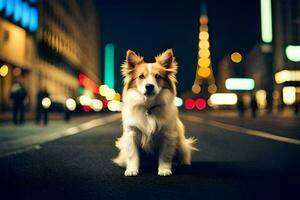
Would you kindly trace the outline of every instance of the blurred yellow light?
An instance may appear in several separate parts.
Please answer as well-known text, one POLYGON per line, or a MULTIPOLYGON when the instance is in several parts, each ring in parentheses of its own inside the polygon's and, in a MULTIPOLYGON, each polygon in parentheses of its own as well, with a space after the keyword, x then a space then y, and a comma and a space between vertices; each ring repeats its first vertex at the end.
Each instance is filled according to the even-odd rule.
POLYGON ((199 94, 201 90, 201 88, 199 84, 194 84, 192 87, 192 92, 195 94, 199 94))
POLYGON ((236 104, 238 99, 236 94, 234 93, 216 93, 211 95, 210 100, 212 105, 234 105, 236 104))
POLYGON ((8 66, 6 65, 2 65, 0 69, 0 76, 5 77, 8 73, 8 66))
POLYGON ((202 40, 208 40, 209 38, 209 33, 206 31, 201 31, 199 35, 199 39, 202 40))
POLYGON ((209 66, 211 63, 210 59, 208 58, 200 58, 198 62, 198 65, 201 67, 209 67, 209 66))
POLYGON ((86 95, 83 95, 79 97, 79 101, 81 105, 83 105, 90 106, 92 103, 92 101, 91 97, 90 97, 86 95))
POLYGON ((211 72, 210 68, 206 67, 200 67, 197 72, 199 74, 197 75, 203 78, 206 78, 210 76, 211 72))
POLYGON ((300 81, 300 70, 282 70, 284 71, 277 72, 275 75, 275 80, 277 84, 279 84, 290 81, 300 81))
POLYGON ((106 99, 109 100, 113 100, 115 96, 116 93, 114 89, 108 89, 106 93, 106 99))
POLYGON ((208 32, 208 26, 206 25, 201 25, 200 27, 200 31, 204 31, 208 32))
POLYGON ((242 55, 240 54, 241 53, 235 52, 231 54, 231 58, 232 62, 237 63, 238 63, 242 61, 242 55))
POLYGON ((275 90, 274 92, 273 90, 272 96, 274 100, 275 100, 279 99, 280 95, 279 91, 275 90))
POLYGON ((111 111, 121 111, 122 107, 122 103, 118 101, 114 100, 110 101, 109 100, 107 107, 108 105, 108 109, 111 111))
POLYGON ((121 101, 121 95, 118 93, 116 93, 114 99, 114 100, 121 101))
POLYGON ((91 106, 93 110, 97 112, 102 110, 103 106, 103 105, 102 101, 97 99, 93 99, 92 102, 92 106, 91 106))
POLYGON ((213 107, 214 105, 212 103, 210 97, 207 101, 208 106, 213 107))
POLYGON ((202 58, 209 58, 210 54, 210 51, 207 49, 200 49, 199 53, 199 57, 202 58))
POLYGON ((267 94, 265 90, 258 90, 255 95, 256 97, 257 103, 259 108, 262 109, 266 108, 267 103, 266 98, 266 96, 267 94))
POLYGON ((99 91, 100 95, 101 95, 105 97, 107 92, 109 89, 110 88, 106 85, 102 85, 99 87, 99 91))
POLYGON ((51 101, 50 98, 46 97, 42 99, 42 102, 41 102, 44 109, 48 109, 51 105, 51 101))
POLYGON ((212 94, 212 93, 216 93, 217 89, 217 86, 214 84, 212 84, 208 86, 208 92, 212 94))
POLYGON ((68 110, 70 111, 74 111, 76 108, 76 101, 74 99, 70 98, 68 98, 65 103, 68 110))
POLYGON ((210 45, 209 46, 209 42, 206 40, 201 40, 199 44, 199 48, 202 49, 208 49, 210 45))
POLYGON ((22 72, 20 68, 18 67, 13 69, 13 74, 15 77, 20 76, 22 72))
POLYGON ((284 87, 283 90, 283 102, 287 105, 291 105, 295 103, 296 101, 296 88, 292 86, 286 86, 288 87, 284 87))

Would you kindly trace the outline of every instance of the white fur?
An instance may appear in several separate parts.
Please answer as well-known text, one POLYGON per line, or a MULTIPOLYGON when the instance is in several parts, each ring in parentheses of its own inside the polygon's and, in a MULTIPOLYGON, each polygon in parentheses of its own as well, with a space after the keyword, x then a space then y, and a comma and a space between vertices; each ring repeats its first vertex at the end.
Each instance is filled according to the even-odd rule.
MULTIPOLYGON (((172 160, 177 149, 183 164, 191 164, 191 150, 196 150, 192 145, 196 140, 191 138, 186 139, 184 135, 184 127, 178 116, 178 112, 177 108, 173 102, 175 97, 173 93, 168 89, 158 88, 160 89, 158 93, 152 97, 147 97, 138 89, 130 88, 123 97, 122 119, 123 121, 123 134, 116 142, 116 146, 120 151, 118 156, 113 161, 120 166, 126 168, 125 176, 136 176, 139 172, 139 165, 140 161, 139 154, 139 148, 140 148, 149 153, 154 153, 158 148, 159 156, 158 176, 167 176, 172 174, 172 160), (151 110, 151 114, 147 114, 147 110, 156 105, 160 105, 151 110)), ((151 67, 149 65, 149 72, 151 67)))

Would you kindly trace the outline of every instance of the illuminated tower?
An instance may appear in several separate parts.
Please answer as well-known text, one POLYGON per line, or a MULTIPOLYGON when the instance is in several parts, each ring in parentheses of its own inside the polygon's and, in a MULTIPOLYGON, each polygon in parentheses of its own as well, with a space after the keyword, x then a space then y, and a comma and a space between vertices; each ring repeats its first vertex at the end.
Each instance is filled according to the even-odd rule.
POLYGON ((215 84, 215 79, 213 73, 211 61, 210 45, 209 40, 208 23, 208 19, 206 10, 206 6, 203 2, 201 9, 201 15, 199 19, 200 26, 199 29, 198 55, 196 71, 195 79, 194 83, 192 87, 192 91, 194 94, 198 94, 203 93, 205 97, 207 93, 214 93, 218 90, 215 84))

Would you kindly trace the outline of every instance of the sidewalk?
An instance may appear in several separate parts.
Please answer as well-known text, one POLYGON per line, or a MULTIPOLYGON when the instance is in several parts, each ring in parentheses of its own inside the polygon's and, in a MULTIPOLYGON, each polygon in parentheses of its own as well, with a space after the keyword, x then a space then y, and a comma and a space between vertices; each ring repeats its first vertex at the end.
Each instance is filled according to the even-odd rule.
POLYGON ((258 113, 256 118, 253 118, 250 113, 251 112, 246 112, 243 117, 239 115, 237 111, 233 110, 212 110, 214 111, 196 112, 191 112, 189 113, 200 117, 205 120, 210 120, 246 128, 255 130, 268 132, 276 135, 298 139, 300 139, 300 114, 296 115, 290 110, 286 110, 280 113, 276 114, 258 113))
POLYGON ((24 125, 20 125, 16 126, 12 122, 6 123, 0 123, 0 156, 8 152, 15 151, 29 145, 39 144, 43 141, 50 141, 56 138, 60 137, 74 134, 79 132, 89 126, 92 127, 87 123, 97 120, 101 120, 108 123, 116 118, 118 114, 97 113, 84 116, 76 116, 72 118, 70 122, 67 123, 62 120, 49 120, 48 126, 41 125, 37 125, 32 121, 28 122, 24 125), (86 123, 85 127, 81 127, 79 126, 86 123))
MULTIPOLYGON (((11 112, 0 112, 0 127, 2 123, 6 123, 4 124, 12 122, 13 117, 11 112)), ((64 113, 56 113, 52 112, 54 113, 48 113, 49 120, 60 120, 64 118, 64 113)), ((28 122, 33 121, 35 118, 35 113, 33 112, 26 112, 25 115, 25 123, 28 122)))

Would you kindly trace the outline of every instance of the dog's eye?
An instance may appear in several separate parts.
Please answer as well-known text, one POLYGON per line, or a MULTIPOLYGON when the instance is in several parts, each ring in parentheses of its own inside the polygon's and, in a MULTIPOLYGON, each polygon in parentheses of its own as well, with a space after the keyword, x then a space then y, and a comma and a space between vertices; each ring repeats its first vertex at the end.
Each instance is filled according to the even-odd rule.
POLYGON ((157 80, 161 79, 162 77, 158 74, 156 74, 155 77, 157 80))
POLYGON ((140 75, 139 76, 140 79, 144 79, 146 77, 142 74, 140 75))

